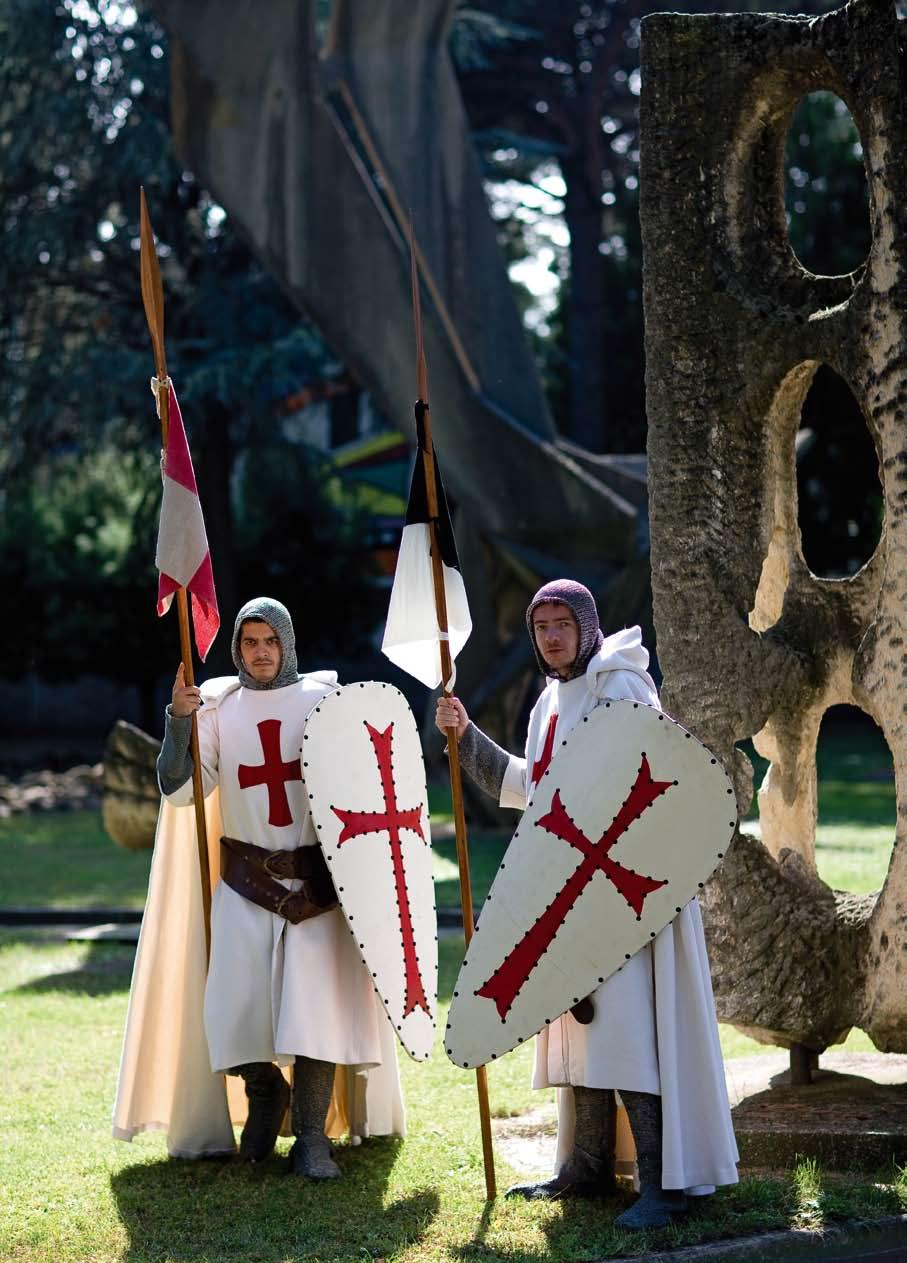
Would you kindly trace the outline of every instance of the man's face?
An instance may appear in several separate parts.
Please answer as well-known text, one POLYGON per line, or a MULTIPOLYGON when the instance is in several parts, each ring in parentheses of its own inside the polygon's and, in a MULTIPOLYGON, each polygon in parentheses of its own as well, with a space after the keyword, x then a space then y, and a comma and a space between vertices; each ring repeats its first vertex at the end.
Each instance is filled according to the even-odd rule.
POLYGON ((272 627, 264 621, 249 620, 242 623, 240 634, 240 653, 245 670, 255 680, 260 683, 268 683, 274 680, 280 670, 282 655, 279 638, 272 627))
POLYGON ((579 646, 579 630, 573 614, 568 605, 558 602, 550 602, 537 606, 532 615, 533 631, 536 645, 545 663, 560 675, 568 673, 576 659, 579 646))

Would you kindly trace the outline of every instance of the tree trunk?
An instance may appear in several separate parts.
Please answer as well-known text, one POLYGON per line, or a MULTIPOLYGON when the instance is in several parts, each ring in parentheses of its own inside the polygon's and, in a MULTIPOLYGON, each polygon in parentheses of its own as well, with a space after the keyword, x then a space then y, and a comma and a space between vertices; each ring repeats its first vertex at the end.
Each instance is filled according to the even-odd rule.
POLYGON ((603 352, 606 321, 602 259, 599 249, 602 219, 599 189, 591 188, 587 176, 587 159, 581 151, 561 158, 561 171, 566 185, 565 218, 570 236, 570 296, 568 322, 569 388, 569 438, 596 453, 607 449, 608 433, 603 352))

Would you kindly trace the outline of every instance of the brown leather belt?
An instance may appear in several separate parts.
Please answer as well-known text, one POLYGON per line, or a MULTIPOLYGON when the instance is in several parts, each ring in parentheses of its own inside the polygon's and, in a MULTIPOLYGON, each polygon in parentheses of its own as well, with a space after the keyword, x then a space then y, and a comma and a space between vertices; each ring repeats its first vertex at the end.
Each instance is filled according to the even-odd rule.
POLYGON ((286 850, 273 851, 236 839, 225 836, 220 839, 223 847, 222 878, 229 887, 245 898, 295 924, 328 911, 337 906, 337 895, 320 846, 309 846, 286 850), (289 891, 275 878, 294 878, 302 881, 301 890, 289 891))

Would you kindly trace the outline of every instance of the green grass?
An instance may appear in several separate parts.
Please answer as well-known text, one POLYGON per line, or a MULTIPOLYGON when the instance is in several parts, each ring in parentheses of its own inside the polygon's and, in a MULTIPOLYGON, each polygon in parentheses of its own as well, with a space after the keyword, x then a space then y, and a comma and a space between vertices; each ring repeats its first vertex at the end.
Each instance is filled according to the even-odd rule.
MULTIPOLYGON (((613 1228, 613 1217, 627 1200, 580 1206, 498 1202, 486 1209, 473 1077, 452 1067, 439 1046, 427 1065, 400 1059, 411 1132, 404 1143, 378 1139, 339 1152, 346 1179, 338 1186, 311 1186, 285 1175, 286 1140, 273 1160, 252 1171, 231 1163, 169 1161, 160 1135, 144 1135, 128 1146, 110 1139, 109 1125, 133 954, 129 947, 61 942, 46 934, 0 931, 0 1063, 5 1067, 0 1105, 0 1263, 329 1263, 385 1258, 400 1263, 575 1260, 643 1257, 647 1252, 789 1226, 810 1227, 907 1211, 907 1175, 891 1171, 869 1177, 831 1177, 808 1161, 775 1178, 749 1177, 701 1205, 687 1221, 656 1233, 629 1235, 613 1228)), ((107 840, 94 813, 74 812, 0 820, 4 903, 141 907, 151 852, 128 854, 107 840)), ((827 865, 833 856, 850 889, 871 889, 886 865, 892 836, 893 792, 877 750, 854 750, 842 741, 820 756, 820 858, 827 865)), ((531 1049, 528 1045, 488 1067, 492 1115, 499 1118, 521 1115, 552 1096, 529 1088, 531 1049)), ((486 892, 508 837, 475 829, 469 837, 473 886, 477 902, 486 892)), ((439 904, 458 903, 455 845, 445 839, 434 848, 439 904)), ((463 948, 457 935, 441 939, 441 1029, 463 948)), ((728 1058, 770 1051, 730 1028, 721 1027, 722 1046, 728 1058)), ((450 812, 444 787, 431 790, 433 824, 450 812)), ((517 1177, 497 1149, 499 1188, 517 1177)), ((866 1036, 853 1031, 845 1047, 871 1048, 866 1036)))
POLYGON ((99 812, 79 811, 16 815, 0 820, 0 855, 5 860, 1 902, 6 906, 93 907, 125 907, 141 909, 146 895, 152 850, 129 852, 115 845, 102 829, 99 812))
MULTIPOLYGON (((510 839, 510 835, 494 831, 470 829, 468 833, 470 880, 474 906, 478 907, 486 896, 510 839)), ((434 843, 433 847, 434 859, 433 868, 438 906, 460 906, 460 889, 455 840, 445 839, 434 843)))
MULTIPOLYGON (((897 806, 891 754, 879 729, 870 720, 855 713, 834 715, 822 724, 817 750, 818 808, 816 839, 816 865, 819 876, 834 889, 863 893, 879 890, 884 881, 894 840, 897 806)), ((769 764, 755 752, 751 742, 742 742, 741 747, 754 764, 754 785, 758 790, 769 764)), ((758 809, 756 797, 745 820, 758 833, 758 809)))
MULTIPOLYGON (((646 1252, 789 1226, 819 1225, 907 1211, 907 1179, 902 1172, 835 1180, 808 1163, 776 1178, 747 1178, 701 1205, 688 1221, 658 1232, 630 1235, 613 1228, 613 1218, 629 1197, 605 1203, 537 1205, 499 1200, 486 1209, 473 1077, 452 1067, 439 1047, 429 1062, 418 1065, 400 1055, 410 1131, 404 1143, 380 1138, 338 1153, 346 1178, 336 1185, 310 1185, 284 1174, 288 1141, 280 1141, 278 1156, 254 1170, 218 1161, 191 1163, 168 1160, 161 1135, 143 1135, 128 1146, 110 1139, 109 1124, 133 953, 123 946, 63 943, 0 930, 0 1058, 5 1069, 0 1114, 4 1142, 0 1149, 0 1259, 7 1263, 335 1263, 383 1259, 403 1263, 484 1263, 495 1258, 513 1263, 644 1257, 646 1252)), ((488 1068, 493 1115, 522 1113, 539 1100, 528 1086, 531 1050, 527 1047, 488 1068)), ((443 939, 441 989, 446 1004, 461 951, 457 940, 443 939)), ((498 1150, 497 1171, 500 1188, 516 1177, 498 1150)))

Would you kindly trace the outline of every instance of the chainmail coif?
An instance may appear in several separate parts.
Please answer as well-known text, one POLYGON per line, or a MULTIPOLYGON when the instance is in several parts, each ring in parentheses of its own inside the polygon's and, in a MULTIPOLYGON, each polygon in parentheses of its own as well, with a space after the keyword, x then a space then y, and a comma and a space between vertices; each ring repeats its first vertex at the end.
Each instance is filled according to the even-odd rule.
POLYGON ((232 640, 232 657, 242 685, 247 688, 257 690, 274 690, 296 682, 298 677, 295 635, 291 617, 285 606, 274 598, 256 597, 245 603, 236 616, 232 640), (240 651, 240 637, 242 624, 247 621, 261 621, 271 626, 279 638, 281 649, 280 669, 274 679, 268 682, 258 682, 245 670, 240 651))
POLYGON ((591 658, 603 642, 595 600, 588 588, 576 581, 562 578, 551 581, 539 589, 528 606, 526 620, 528 631, 540 670, 549 676, 557 676, 557 671, 546 663, 540 653, 536 642, 532 621, 533 612, 539 606, 546 603, 563 603, 570 609, 577 624, 579 635, 578 652, 567 679, 573 679, 583 674, 591 658))

